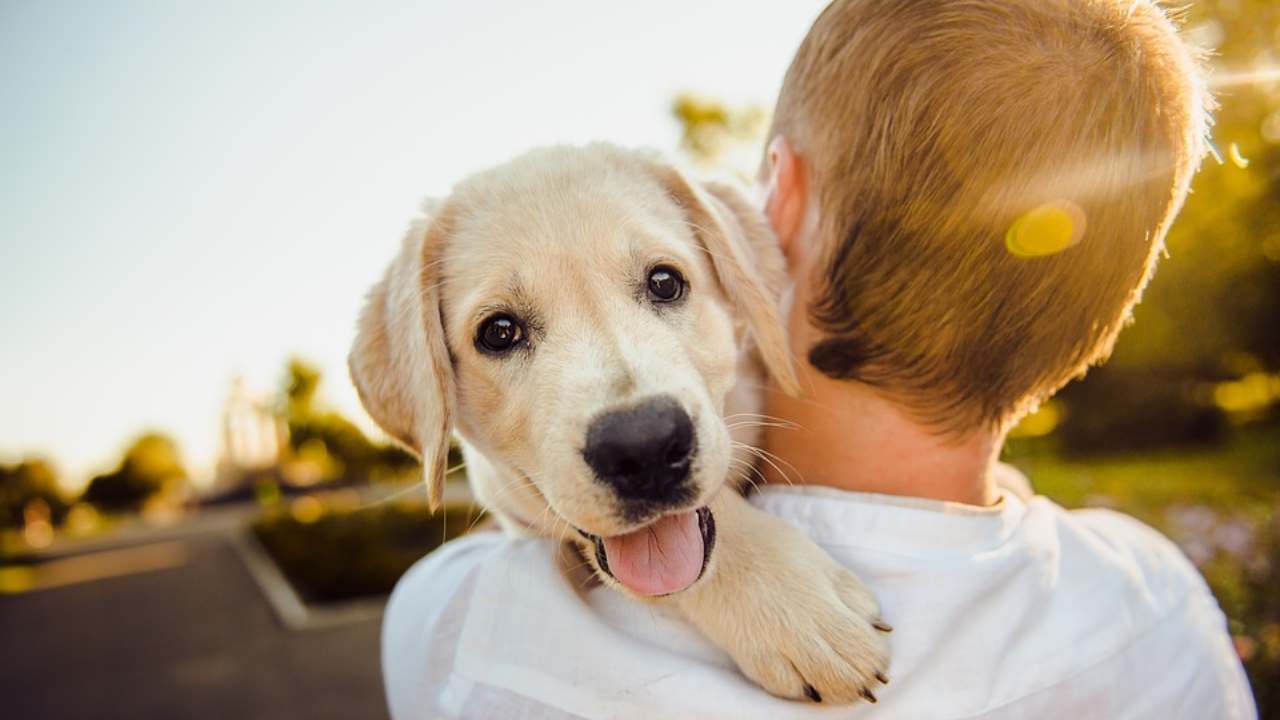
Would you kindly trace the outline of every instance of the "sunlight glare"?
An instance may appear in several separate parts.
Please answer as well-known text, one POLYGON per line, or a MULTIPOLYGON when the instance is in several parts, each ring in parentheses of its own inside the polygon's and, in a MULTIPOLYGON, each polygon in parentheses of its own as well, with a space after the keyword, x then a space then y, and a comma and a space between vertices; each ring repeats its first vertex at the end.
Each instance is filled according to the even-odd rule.
POLYGON ((1210 77, 1209 86, 1215 90, 1246 85, 1263 84, 1274 82, 1280 82, 1280 68, 1274 67, 1266 67, 1247 71, 1226 72, 1216 73, 1210 77))
POLYGON ((1083 210, 1070 201, 1055 201, 1037 207, 1020 216, 1010 227, 1005 236, 1005 245, 1009 253, 1019 258, 1028 259, 1056 254, 1077 243, 1083 234, 1085 225, 1085 216, 1083 210))

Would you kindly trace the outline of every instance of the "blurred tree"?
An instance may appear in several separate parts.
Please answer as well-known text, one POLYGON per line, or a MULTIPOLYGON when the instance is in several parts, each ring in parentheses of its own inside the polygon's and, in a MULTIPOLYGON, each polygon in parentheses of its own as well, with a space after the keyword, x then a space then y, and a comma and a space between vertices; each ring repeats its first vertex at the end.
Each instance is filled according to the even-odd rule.
POLYGON ((29 459, 12 466, 0 465, 0 528, 19 528, 23 526, 26 510, 33 502, 44 503, 50 512, 52 522, 57 524, 64 518, 69 507, 58 488, 56 472, 50 463, 41 459, 29 459))
POLYGON ((188 476, 183 466, 177 446, 168 436, 154 432, 141 435, 128 447, 118 468, 110 473, 93 477, 82 498, 101 509, 111 511, 138 511, 149 498, 174 493, 188 476))
POLYGON ((1270 521, 1260 528, 1260 555, 1248 566, 1242 595, 1246 599, 1242 614, 1245 638, 1254 646, 1244 659, 1250 678, 1261 718, 1280 718, 1280 592, 1276 592, 1280 585, 1280 508, 1274 508, 1270 521))
POLYGON ((310 417, 312 413, 316 394, 321 378, 321 373, 318 368, 297 357, 287 360, 285 386, 283 391, 286 408, 286 417, 291 418, 301 418, 310 417))
POLYGON ((730 107, 717 100, 684 92, 674 100, 670 110, 681 127, 680 149, 699 165, 727 170, 746 180, 753 175, 760 159, 760 141, 767 128, 768 113, 758 106, 730 107))
MULTIPOLYGON (((1121 335, 1111 362, 1066 389, 1062 397, 1070 410, 1061 430, 1073 450, 1155 446, 1221 438, 1228 408, 1216 401, 1213 385, 1257 373, 1280 374, 1280 174, 1280 60, 1272 50, 1280 40, 1280 4, 1263 0, 1208 0, 1189 7, 1186 32, 1195 43, 1213 48, 1211 83, 1219 102, 1213 133, 1217 157, 1207 160, 1193 183, 1193 190, 1167 240, 1167 255, 1134 315, 1134 325, 1121 335)), ((1275 415, 1255 411, 1249 417, 1274 420, 1275 415)), ((1260 403, 1274 403, 1279 397, 1260 397, 1260 403)))
POLYGON ((282 392, 284 415, 289 431, 289 450, 294 457, 305 459, 318 469, 320 480, 346 479, 351 480, 366 480, 383 474, 398 475, 417 466, 417 460, 395 445, 374 443, 353 423, 336 412, 322 409, 316 398, 322 375, 317 367, 299 358, 288 360, 282 392))
POLYGON ((1251 369, 1280 370, 1280 338, 1273 318, 1280 307, 1280 151, 1280 68, 1272 49, 1280 38, 1280 4, 1257 0, 1210 0, 1190 6, 1190 36, 1216 48, 1211 81, 1219 101, 1213 133, 1218 159, 1208 160, 1194 182, 1193 190, 1167 241, 1168 255, 1135 315, 1136 326, 1121 337, 1114 361, 1120 365, 1175 366, 1236 377, 1251 369))

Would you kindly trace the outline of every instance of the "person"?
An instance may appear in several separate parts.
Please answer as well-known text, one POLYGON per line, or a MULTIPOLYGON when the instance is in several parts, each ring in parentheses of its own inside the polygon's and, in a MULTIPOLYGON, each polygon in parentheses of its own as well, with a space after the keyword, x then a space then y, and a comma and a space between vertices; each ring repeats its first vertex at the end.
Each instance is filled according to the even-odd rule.
POLYGON ((1104 509, 1069 511, 1016 488, 1026 482, 997 461, 1006 432, 1018 419, 1107 354, 1148 279, 1205 147, 1210 100, 1197 59, 1157 4, 1140 0, 835 0, 818 18, 797 52, 779 96, 761 175, 763 205, 788 261, 794 291, 786 317, 805 392, 797 398, 770 391, 765 447, 779 459, 760 468, 773 482, 751 496, 754 505, 794 523, 870 585, 893 627, 891 683, 877 691, 879 704, 841 707, 776 699, 749 683, 724 656, 663 606, 637 603, 607 589, 585 590, 554 542, 479 534, 451 543, 411 569, 392 595, 384 623, 384 676, 392 717, 692 717, 773 718, 859 715, 904 718, 1248 718, 1257 713, 1221 611, 1201 576, 1172 543, 1134 519, 1104 509))

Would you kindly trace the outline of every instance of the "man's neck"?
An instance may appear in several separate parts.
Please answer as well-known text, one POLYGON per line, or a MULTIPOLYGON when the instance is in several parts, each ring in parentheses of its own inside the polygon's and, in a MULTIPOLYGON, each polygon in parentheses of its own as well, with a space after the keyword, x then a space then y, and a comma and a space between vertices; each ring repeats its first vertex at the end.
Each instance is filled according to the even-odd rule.
POLYGON ((997 502, 998 494, 993 472, 1002 440, 996 432, 976 431, 958 440, 939 436, 911 419, 901 408, 859 382, 832 380, 802 361, 800 371, 803 397, 791 398, 772 388, 767 395, 765 413, 773 418, 786 418, 785 423, 773 423, 765 427, 763 445, 776 461, 761 463, 768 482, 820 485, 848 490, 919 497, 984 506, 997 502))

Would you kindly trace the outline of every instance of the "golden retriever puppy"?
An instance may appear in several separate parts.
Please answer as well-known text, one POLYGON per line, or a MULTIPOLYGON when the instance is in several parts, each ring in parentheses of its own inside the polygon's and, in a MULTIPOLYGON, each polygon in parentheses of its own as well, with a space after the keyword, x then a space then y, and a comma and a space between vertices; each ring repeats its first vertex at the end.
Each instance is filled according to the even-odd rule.
POLYGON ((793 391, 796 382, 776 301, 786 274, 776 244, 762 218, 730 187, 695 183, 651 154, 596 145, 537 150, 464 181, 412 223, 398 256, 369 295, 350 357, 350 373, 366 408, 384 430, 421 456, 431 503, 440 502, 451 434, 458 433, 475 494, 509 531, 575 542, 604 583, 639 598, 674 604, 750 678, 779 696, 838 702, 873 699, 872 688, 886 679, 887 647, 876 603, 860 582, 793 527, 750 506, 736 490, 751 469, 760 393, 766 370, 782 388, 793 391))

